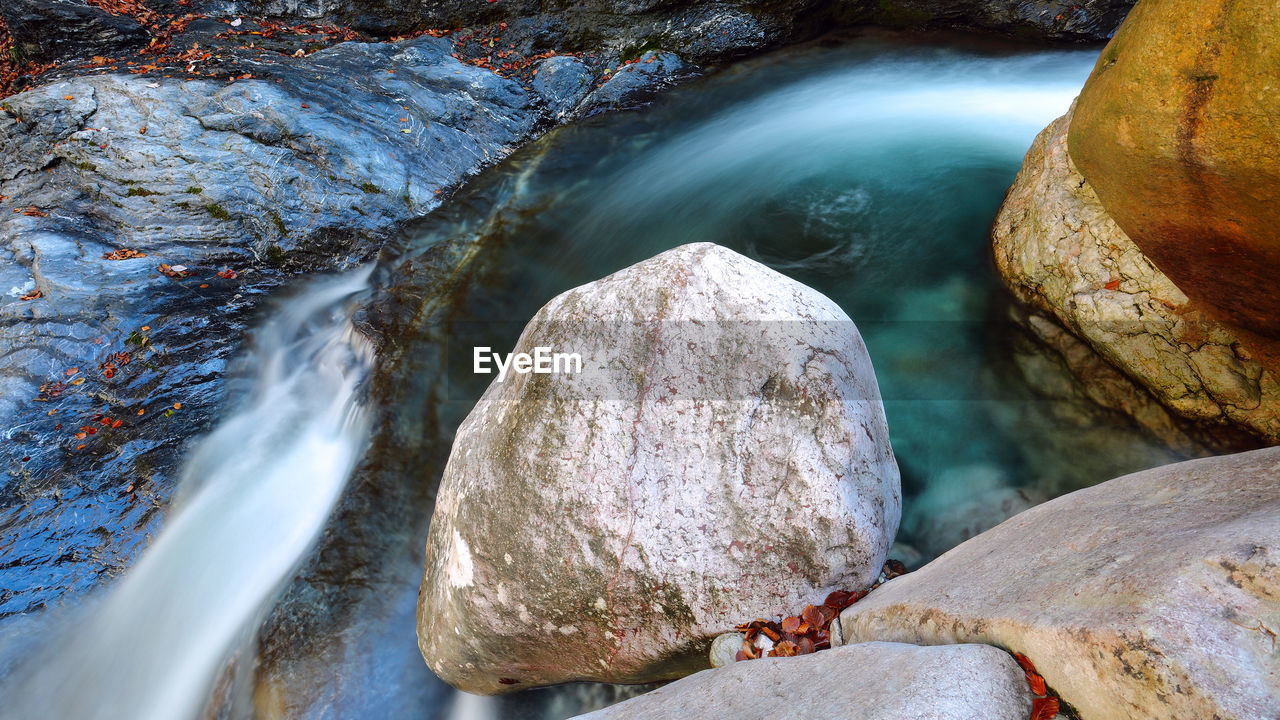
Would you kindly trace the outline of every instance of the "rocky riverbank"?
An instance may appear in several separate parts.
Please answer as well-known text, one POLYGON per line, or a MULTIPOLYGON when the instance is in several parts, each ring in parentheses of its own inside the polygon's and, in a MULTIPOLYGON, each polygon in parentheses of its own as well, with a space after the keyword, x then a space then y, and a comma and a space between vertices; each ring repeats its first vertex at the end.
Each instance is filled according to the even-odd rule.
POLYGON ((718 61, 855 22, 958 24, 1065 39, 1090 39, 1110 34, 1122 11, 1104 3, 1067 7, 1049 1, 1020 9, 996 1, 942 9, 917 3, 898 15, 878 6, 836 16, 821 2, 781 8, 646 5, 543 13, 515 3, 418 9, 404 15, 359 2, 318 13, 297 5, 25 0, 0 7, 0 81, 6 94, 0 119, 0 232, 13 262, 4 269, 4 335, 13 348, 0 371, 8 439, 3 528, 9 538, 45 538, 4 565, 0 615, 31 610, 87 589, 126 566, 164 511, 186 439, 204 430, 223 404, 226 367, 261 302, 302 272, 343 268, 369 259, 410 220, 439 206, 466 177, 552 125, 605 110, 634 107, 655 91, 696 71, 695 61, 718 61))
MULTIPOLYGON (((381 260, 362 328, 378 341, 380 366, 369 390, 381 412, 375 441, 326 536, 265 624, 250 699, 214 698, 269 718, 326 713, 330 659, 412 641, 325 633, 401 589, 388 578, 422 559, 379 555, 425 526, 422 509, 436 503, 418 614, 418 643, 432 670, 457 687, 491 694, 568 681, 647 682, 688 678, 593 717, 688 717, 691 702, 755 718, 764 695, 781 693, 793 715, 825 718, 836 703, 874 717, 1047 717, 1049 705, 1083 717, 1258 717, 1274 702, 1277 574, 1269 558, 1277 461, 1270 450, 1126 476, 1043 505, 982 463, 959 464, 949 479, 971 495, 923 494, 911 522, 934 553, 977 535, 916 573, 883 583, 821 632, 836 648, 703 671, 713 639, 751 618, 797 615, 835 590, 864 590, 876 582, 900 523, 902 492, 875 375, 858 329, 829 298, 719 246, 686 246, 559 297, 533 319, 517 350, 572 345, 611 372, 558 381, 522 374, 493 385, 454 438, 441 368, 449 339, 439 325, 469 285, 482 244, 446 237, 407 251, 398 240, 423 214, 447 212, 459 186, 551 127, 634 107, 714 64, 851 23, 973 27, 1040 39, 1090 40, 1110 34, 1127 3, 929 2, 583 6, 552 11, 515 2, 417 7, 397 17, 365 3, 337 3, 321 14, 293 3, 187 4, 19 2, 0 9, 11 46, 0 118, 0 236, 14 261, 4 268, 0 416, 9 421, 0 555, 0 617, 34 611, 90 589, 127 567, 164 515, 186 444, 224 410, 230 361, 257 312, 300 275, 381 260), (454 441, 437 499, 434 481, 454 441), (854 671, 873 664, 888 678, 854 671)), ((1150 201, 1123 194, 1143 173, 1118 174, 1105 160, 1129 140, 1102 136, 1113 88, 1081 103, 1038 138, 994 226, 997 265, 1025 308, 1014 311, 1031 335, 1085 380, 1071 390, 1189 454, 1277 443, 1276 371, 1266 303, 1225 303, 1151 245, 1155 233, 1132 220, 1150 201), (1102 145, 1077 167, 1077 146, 1102 145)), ((1226 90, 1204 105, 1202 135, 1185 138, 1201 170, 1232 160, 1207 140, 1226 90)), ((1157 37, 1154 11, 1136 18, 1099 65, 1122 73, 1136 38, 1157 37)), ((1234 297, 1270 292, 1264 276, 1227 265, 1234 297)), ((1135 141, 1136 166, 1158 154, 1135 141)), ((1233 188, 1211 190, 1229 208, 1233 188)))
POLYGON ((1270 115, 1258 108, 1254 76, 1242 63, 1267 63, 1272 49, 1251 39, 1258 20, 1240 8, 1203 8, 1203 18, 1218 18, 1213 29, 1183 26, 1185 5, 1159 2, 1133 15, 1104 51, 1074 110, 1045 130, 1033 145, 993 227, 996 263, 1018 299, 1036 309, 1030 323, 1060 323, 1124 375, 1125 381, 1105 384, 1087 363, 1076 363, 1086 385, 1109 389, 1096 395, 1101 405, 1122 408, 1175 446, 1187 447, 1189 437, 1213 449, 1236 449, 1280 442, 1280 359, 1271 316, 1276 295, 1269 269, 1276 264, 1270 204, 1261 200, 1276 190, 1271 159, 1277 135, 1270 115))

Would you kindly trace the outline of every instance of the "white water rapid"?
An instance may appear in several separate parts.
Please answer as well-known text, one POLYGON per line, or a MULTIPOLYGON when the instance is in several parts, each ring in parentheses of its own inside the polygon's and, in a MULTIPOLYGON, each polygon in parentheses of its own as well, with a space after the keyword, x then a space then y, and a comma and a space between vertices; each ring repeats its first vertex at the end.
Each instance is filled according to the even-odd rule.
POLYGON ((134 567, 101 600, 67 621, 43 653, 27 661, 3 689, 5 718, 27 720, 187 720, 201 716, 230 654, 253 631, 281 587, 315 542, 365 445, 368 432, 367 416, 357 399, 357 389, 371 367, 372 349, 349 321, 354 302, 368 288, 369 268, 313 282, 304 292, 282 303, 271 319, 257 331, 249 366, 255 370, 248 400, 199 443, 184 468, 171 517, 134 567))

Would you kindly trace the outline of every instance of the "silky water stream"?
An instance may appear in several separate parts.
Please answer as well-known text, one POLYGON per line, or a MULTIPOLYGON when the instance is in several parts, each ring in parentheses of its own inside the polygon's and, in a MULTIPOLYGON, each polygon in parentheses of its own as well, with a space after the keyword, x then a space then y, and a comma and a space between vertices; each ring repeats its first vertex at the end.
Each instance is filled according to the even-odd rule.
MULTIPOLYGON (((448 436, 490 379, 470 373, 472 346, 509 350, 525 321, 552 296, 680 244, 708 240, 736 249, 822 291, 842 306, 861 328, 875 365, 904 482, 904 523, 895 554, 917 565, 1022 507, 1115 475, 1179 458, 1125 420, 1090 405, 1061 369, 1018 332, 990 259, 988 226, 1035 133, 1067 109, 1096 59, 1096 50, 1027 50, 944 37, 865 35, 814 44, 735 65, 666 93, 646 110, 603 116, 552 132, 477 178, 445 207, 424 219, 385 262, 373 295, 418 297, 424 257, 447 250, 468 268, 445 313, 415 315, 437 325, 387 339, 401 346, 382 405, 384 424, 364 463, 405 487, 437 479, 448 436), (411 479, 388 453, 416 456, 403 437, 434 444, 411 479), (406 404, 431 394, 436 432, 427 434, 406 404)), ((351 325, 351 305, 368 294, 368 269, 316 282, 277 309, 252 356, 257 378, 240 410, 231 412, 189 459, 174 511, 138 564, 2 682, 6 718, 194 718, 204 711, 214 684, 256 651, 254 632, 327 523, 341 539, 348 516, 328 517, 367 444, 370 423, 359 393, 373 354, 351 325)), ((419 489, 401 495, 417 502, 360 533, 386 562, 359 582, 379 588, 313 632, 332 641, 313 645, 280 640, 249 669, 242 714, 264 717, 558 720, 625 697, 628 691, 584 684, 483 700, 450 692, 429 673, 415 649, 413 614, 430 494, 419 489)), ((324 603, 325 593, 286 592, 284 604, 324 603)), ((341 566, 324 574, 334 586, 345 583, 341 566)), ((270 621, 255 639, 264 646, 274 626, 270 621)))

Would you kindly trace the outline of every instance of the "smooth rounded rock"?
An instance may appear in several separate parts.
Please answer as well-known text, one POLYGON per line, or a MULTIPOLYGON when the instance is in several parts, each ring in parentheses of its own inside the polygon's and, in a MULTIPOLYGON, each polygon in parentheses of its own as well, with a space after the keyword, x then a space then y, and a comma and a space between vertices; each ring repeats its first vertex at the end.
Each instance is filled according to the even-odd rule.
POLYGON ((419 644, 429 665, 442 679, 463 690, 482 694, 577 680, 631 683, 677 678, 706 667, 711 640, 747 619, 793 613, 836 589, 863 589, 876 579, 900 520, 899 481, 872 367, 854 323, 828 298, 728 249, 706 243, 683 246, 552 299, 528 324, 515 350, 532 354, 538 346, 582 355, 582 373, 515 374, 493 383, 459 429, 440 487, 429 537, 418 619, 419 644))
POLYGON ((1280 338, 1280 295, 1274 283, 1280 272, 1280 85, 1275 82, 1275 68, 1280 59, 1280 5, 1270 0, 1145 0, 1137 5, 1103 52, 1079 98, 1069 136, 1070 154, 1113 218, 1138 247, 1187 295, 1243 329, 1280 338))
POLYGON ((578 720, 721 720, 774 720, 781 717, 806 720, 1027 720, 1032 709, 1031 694, 1024 674, 1009 654, 991 646, 974 644, 925 647, 894 643, 875 642, 841 647, 799 657, 761 659, 736 663, 729 667, 704 671, 623 703, 581 716, 578 720))

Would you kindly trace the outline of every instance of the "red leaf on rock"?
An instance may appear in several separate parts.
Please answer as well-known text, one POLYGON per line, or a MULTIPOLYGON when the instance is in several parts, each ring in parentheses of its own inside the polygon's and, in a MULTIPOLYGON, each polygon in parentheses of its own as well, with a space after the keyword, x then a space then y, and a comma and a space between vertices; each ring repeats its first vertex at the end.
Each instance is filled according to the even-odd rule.
POLYGON ((796 644, 788 640, 784 640, 776 645, 774 649, 769 652, 769 657, 789 657, 794 656, 798 653, 798 648, 796 644))
POLYGON ((801 614, 802 619, 812 628, 815 629, 823 627, 826 623, 826 619, 821 611, 816 607, 810 604, 805 607, 801 614))
POLYGON ((852 594, 848 592, 838 590, 829 594, 824 602, 824 604, 837 610, 841 610, 848 606, 852 601, 852 594))
POLYGON ((1033 693, 1041 696, 1046 695, 1047 691, 1045 679, 1034 671, 1026 671, 1026 678, 1033 693))
POLYGON ((792 616, 791 617, 787 617, 782 621, 781 628, 784 633, 793 634, 797 633, 802 620, 798 617, 792 616))
POLYGON ((1018 652, 1013 652, 1012 655, 1015 660, 1024 671, 1032 673, 1036 672, 1034 665, 1028 657, 1018 652))
POLYGON ((1120 280, 1111 280, 1104 285, 1105 290, 1113 291, 1118 290, 1120 284, 1120 280))
POLYGON ((812 654, 815 650, 815 644, 809 637, 803 637, 797 644, 797 650, 798 654, 812 654))
POLYGON ((1051 720, 1057 716, 1060 710, 1058 698, 1053 697, 1043 697, 1033 699, 1032 713, 1029 720, 1051 720))

